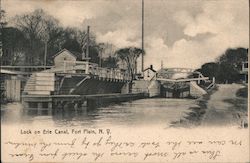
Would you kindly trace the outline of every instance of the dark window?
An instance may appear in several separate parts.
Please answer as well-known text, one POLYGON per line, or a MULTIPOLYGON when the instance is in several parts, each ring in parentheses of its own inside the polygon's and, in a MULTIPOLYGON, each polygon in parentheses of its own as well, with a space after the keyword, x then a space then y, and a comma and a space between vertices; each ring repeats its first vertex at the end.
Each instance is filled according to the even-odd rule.
POLYGON ((244 63, 244 68, 248 68, 248 63, 244 63))

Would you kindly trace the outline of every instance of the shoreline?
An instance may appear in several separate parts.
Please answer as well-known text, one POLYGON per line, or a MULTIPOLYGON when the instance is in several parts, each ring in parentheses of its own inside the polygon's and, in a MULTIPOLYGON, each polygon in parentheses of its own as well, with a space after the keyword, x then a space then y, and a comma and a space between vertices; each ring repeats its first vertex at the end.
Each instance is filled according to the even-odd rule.
MULTIPOLYGON (((177 128, 181 127, 188 128, 193 128, 201 126, 214 126, 212 127, 219 126, 239 126, 239 128, 248 128, 248 120, 247 122, 248 117, 247 102, 247 97, 241 97, 236 95, 239 89, 236 89, 244 85, 232 84, 231 87, 238 87, 233 89, 237 90, 236 94, 230 95, 233 97, 227 97, 219 99, 211 99, 212 96, 219 96, 214 93, 220 94, 220 87, 230 87, 229 83, 228 85, 219 85, 209 92, 196 100, 197 106, 188 108, 191 111, 178 121, 172 122, 170 127, 177 128), (225 104, 223 105, 220 104, 225 104)), ((240 89, 247 89, 245 85, 244 87, 240 89)))
POLYGON ((185 116, 181 119, 179 121, 175 121, 171 123, 171 127, 176 128, 182 127, 189 128, 196 127, 200 125, 201 125, 202 118, 206 112, 207 107, 207 103, 210 98, 210 96, 218 90, 218 88, 216 85, 215 88, 214 88, 206 94, 201 97, 197 99, 196 100, 197 106, 190 107, 187 109, 192 111, 185 114, 187 115, 185 116))

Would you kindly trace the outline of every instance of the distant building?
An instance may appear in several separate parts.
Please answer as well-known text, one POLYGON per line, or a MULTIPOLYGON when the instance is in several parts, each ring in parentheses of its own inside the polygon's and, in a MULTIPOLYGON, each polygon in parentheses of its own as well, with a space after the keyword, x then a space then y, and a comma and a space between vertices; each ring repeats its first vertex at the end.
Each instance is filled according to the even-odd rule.
POLYGON ((66 62, 67 66, 74 66, 76 61, 80 61, 82 58, 82 54, 77 52, 73 52, 66 49, 64 49, 62 50, 55 55, 54 56, 54 63, 55 67, 63 67, 66 62))
POLYGON ((241 80, 242 78, 243 82, 248 83, 248 61, 244 61, 246 62, 242 62, 242 65, 240 73, 241 77, 241 80))
POLYGON ((153 65, 149 65, 151 66, 149 67, 144 70, 143 69, 144 80, 151 80, 155 77, 156 73, 157 72, 153 69, 153 65))
POLYGON ((66 71, 72 73, 81 73, 97 75, 97 74, 101 76, 102 77, 111 78, 122 79, 126 74, 128 77, 126 70, 127 69, 123 69, 104 67, 98 67, 98 64, 90 62, 90 61, 90 58, 86 58, 82 59, 82 54, 78 52, 70 51, 66 49, 63 49, 55 55, 53 56, 54 60, 54 71, 58 71, 59 72, 63 71, 64 72, 66 71), (85 62, 88 61, 89 61, 89 62, 85 62))

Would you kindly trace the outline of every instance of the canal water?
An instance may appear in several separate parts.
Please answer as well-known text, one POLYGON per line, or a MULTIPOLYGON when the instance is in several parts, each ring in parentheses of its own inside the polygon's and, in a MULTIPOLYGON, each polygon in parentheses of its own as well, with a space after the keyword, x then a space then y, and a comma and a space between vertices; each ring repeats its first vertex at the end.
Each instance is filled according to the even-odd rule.
POLYGON ((39 125, 55 127, 63 127, 80 126, 91 127, 95 128, 100 127, 114 126, 121 127, 131 127, 150 126, 155 127, 168 128, 171 124, 171 122, 178 121, 186 116, 186 113, 190 112, 189 107, 196 105, 195 100, 189 99, 178 99, 156 98, 150 99, 143 99, 111 105, 104 107, 97 108, 90 110, 83 108, 77 110, 70 108, 63 110, 59 110, 51 115, 49 115, 46 111, 38 114, 37 111, 31 110, 27 112, 23 107, 21 103, 10 103, 6 105, 1 105, 1 120, 2 124, 14 125, 16 124, 39 125))

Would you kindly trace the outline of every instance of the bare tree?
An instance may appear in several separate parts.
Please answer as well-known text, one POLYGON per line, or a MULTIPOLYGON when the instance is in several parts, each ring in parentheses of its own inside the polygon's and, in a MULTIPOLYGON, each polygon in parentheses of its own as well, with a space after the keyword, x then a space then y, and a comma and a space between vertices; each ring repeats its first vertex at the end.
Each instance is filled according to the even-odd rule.
POLYGON ((136 69, 136 65, 138 57, 142 54, 143 54, 143 50, 139 48, 133 47, 129 47, 127 48, 119 49, 116 53, 117 57, 126 63, 129 74, 131 75, 132 79, 135 79, 136 69))
POLYGON ((50 41, 54 39, 60 33, 60 29, 58 27, 58 20, 47 14, 41 9, 38 9, 33 12, 28 14, 19 15, 15 16, 14 20, 15 22, 16 27, 20 29, 25 35, 25 36, 29 41, 29 49, 26 55, 26 62, 29 64, 35 64, 40 61, 41 61, 41 57, 43 56, 46 47, 45 46, 41 46, 41 44, 46 45, 50 41), (37 60, 34 59, 36 58, 37 60))
POLYGON ((22 60, 24 57, 24 53, 26 49, 26 43, 27 41, 23 35, 23 33, 19 30, 15 28, 11 27, 6 27, 1 29, 2 32, 3 30, 1 40, 3 43, 2 50, 3 48, 3 54, 1 60, 2 64, 9 65, 13 65, 22 64, 22 60))
POLYGON ((1 10, 0 8, 0 26, 1 28, 7 25, 6 17, 5 13, 6 14, 5 10, 1 10))
MULTIPOLYGON (((87 42, 87 34, 86 30, 78 30, 76 29, 75 37, 77 41, 81 47, 83 52, 86 50, 87 42)), ((89 41, 89 46, 97 46, 96 39, 95 41, 95 36, 94 34, 90 32, 89 41)))

